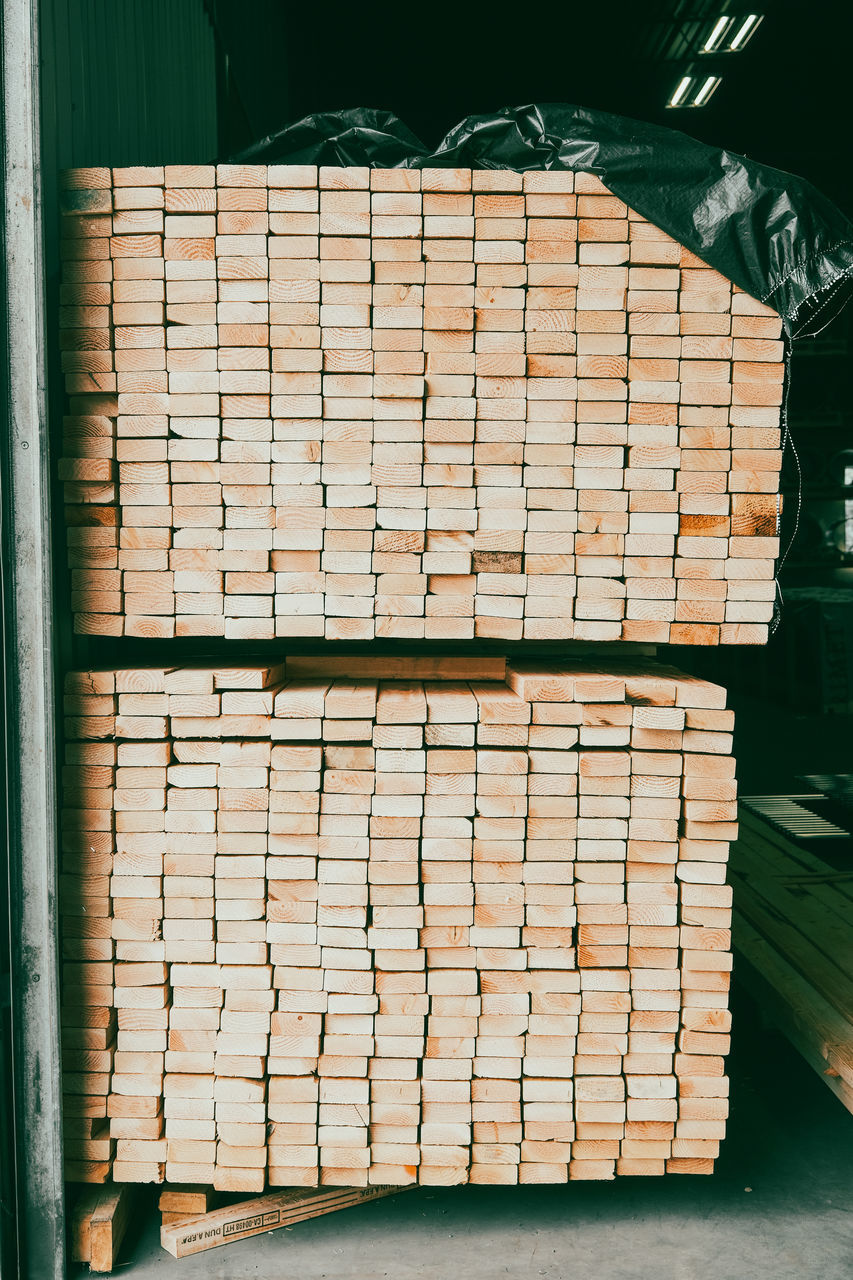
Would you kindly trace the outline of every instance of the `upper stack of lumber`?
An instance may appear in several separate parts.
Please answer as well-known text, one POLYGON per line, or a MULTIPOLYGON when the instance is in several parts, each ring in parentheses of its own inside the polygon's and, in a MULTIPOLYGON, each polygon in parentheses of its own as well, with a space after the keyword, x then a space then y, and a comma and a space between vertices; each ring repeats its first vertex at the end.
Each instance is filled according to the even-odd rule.
POLYGON ((75 625, 81 633, 145 636, 626 640, 656 643, 760 643, 766 640, 774 593, 783 362, 780 318, 611 195, 596 176, 583 173, 223 165, 71 170, 63 194, 62 356, 69 398, 63 461, 75 625))
POLYGON ((68 674, 62 892, 64 1106, 68 1176, 84 1180, 191 1182, 250 1192, 272 1186, 541 1182, 712 1169, 727 1115, 727 1083, 730 890, 724 872, 736 812, 731 713, 721 688, 652 662, 537 664, 454 658, 363 658, 360 681, 347 674, 348 659, 319 657, 274 667, 139 669, 68 674))

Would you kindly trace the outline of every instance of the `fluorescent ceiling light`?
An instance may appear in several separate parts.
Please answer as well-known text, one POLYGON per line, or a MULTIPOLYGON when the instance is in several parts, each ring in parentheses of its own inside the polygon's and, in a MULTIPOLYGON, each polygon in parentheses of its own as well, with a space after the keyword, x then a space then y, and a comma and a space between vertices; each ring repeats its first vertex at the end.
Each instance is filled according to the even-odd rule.
POLYGON ((673 92, 667 105, 671 108, 680 106, 683 102, 693 84, 693 78, 690 76, 684 76, 680 81, 673 92))
POLYGON ((700 107, 706 104, 720 83, 721 77, 712 75, 707 77, 694 97, 691 104, 694 107, 700 107))
POLYGON ((728 43, 728 48, 732 51, 737 51, 743 48, 755 31, 762 20, 763 15, 749 14, 745 18, 737 30, 728 43))
POLYGON ((701 52, 708 53, 715 51, 721 43, 722 38, 731 26, 734 20, 728 15, 723 15, 717 21, 709 34, 702 47, 701 52))

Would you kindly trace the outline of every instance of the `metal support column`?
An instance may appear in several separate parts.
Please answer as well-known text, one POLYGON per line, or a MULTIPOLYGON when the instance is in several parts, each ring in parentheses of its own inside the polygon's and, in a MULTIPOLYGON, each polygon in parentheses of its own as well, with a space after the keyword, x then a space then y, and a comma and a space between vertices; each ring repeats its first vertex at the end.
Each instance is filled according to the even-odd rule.
POLYGON ((56 816, 49 509, 49 469, 45 396, 43 259, 38 92, 38 0, 4 0, 2 21, 3 215, 6 429, 2 449, 4 623, 6 642, 7 809, 12 926, 15 1125, 18 1149, 20 1276, 25 1280, 61 1280, 64 1273, 64 1227, 58 991, 56 873, 56 816))

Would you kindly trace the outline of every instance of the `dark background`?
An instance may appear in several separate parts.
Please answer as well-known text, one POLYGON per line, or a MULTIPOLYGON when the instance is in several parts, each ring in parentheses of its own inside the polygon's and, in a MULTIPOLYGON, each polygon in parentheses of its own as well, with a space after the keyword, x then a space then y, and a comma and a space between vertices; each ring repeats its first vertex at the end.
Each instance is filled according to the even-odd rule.
POLYGON ((853 169, 851 165, 850 12, 845 0, 733 0, 591 0, 491 6, 437 3, 290 4, 285 0, 209 0, 208 7, 228 61, 230 111, 220 113, 222 149, 233 150, 311 112, 354 106, 391 108, 427 143, 433 144, 463 116, 527 102, 563 101, 681 128, 701 140, 807 176, 853 217, 853 169), (763 22, 745 48, 737 54, 697 56, 694 51, 724 12, 765 14, 763 22), (688 63, 724 77, 707 107, 667 111, 665 103, 688 63), (258 42, 256 21, 246 24, 247 11, 265 10, 265 42, 258 42))

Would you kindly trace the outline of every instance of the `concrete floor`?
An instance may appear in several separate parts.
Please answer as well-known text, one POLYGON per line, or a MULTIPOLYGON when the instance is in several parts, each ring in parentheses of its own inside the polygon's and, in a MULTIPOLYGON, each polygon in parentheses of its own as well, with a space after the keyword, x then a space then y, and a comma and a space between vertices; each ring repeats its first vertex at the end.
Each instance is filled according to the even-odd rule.
POLYGON ((762 1027, 755 1009, 736 993, 730 1130, 713 1177, 624 1178, 611 1183, 578 1183, 554 1187, 422 1189, 176 1261, 160 1249, 153 1194, 149 1212, 140 1213, 136 1236, 126 1241, 117 1274, 133 1280, 379 1280, 497 1280, 743 1280, 850 1280, 853 1275, 853 1119, 783 1039, 762 1027))

